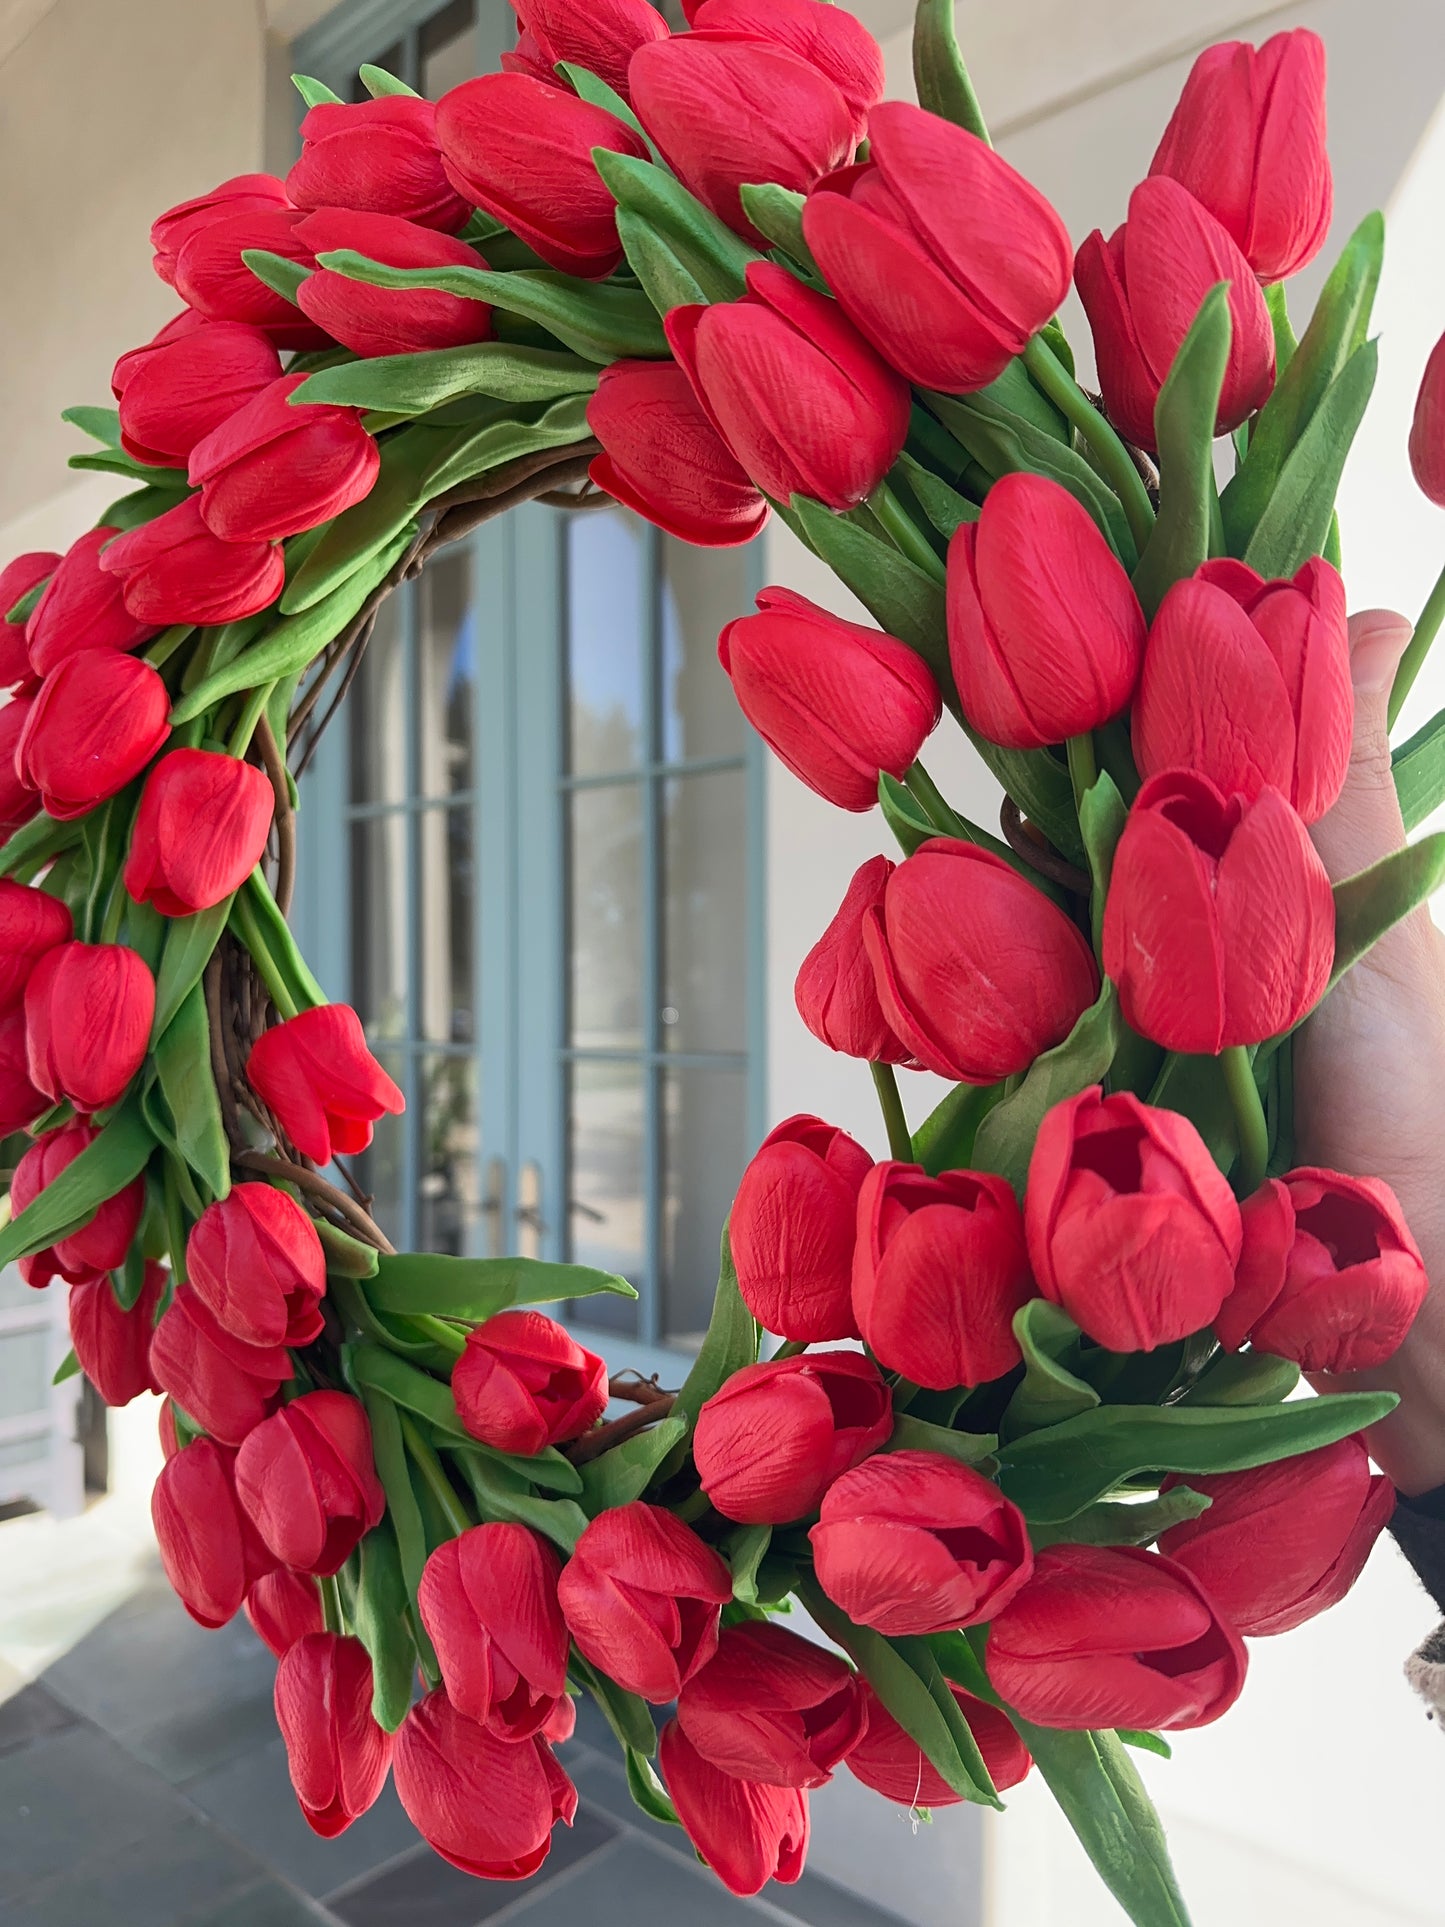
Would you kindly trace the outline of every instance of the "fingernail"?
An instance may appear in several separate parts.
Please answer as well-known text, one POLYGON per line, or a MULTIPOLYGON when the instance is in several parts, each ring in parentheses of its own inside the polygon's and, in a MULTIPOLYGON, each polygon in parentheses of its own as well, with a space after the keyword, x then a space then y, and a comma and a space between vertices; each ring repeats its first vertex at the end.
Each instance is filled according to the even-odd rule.
POLYGON ((1358 692, 1387 692, 1392 686, 1397 668, 1413 632, 1411 623, 1403 616, 1388 610, 1369 610, 1354 616, 1350 622, 1351 681, 1358 692))

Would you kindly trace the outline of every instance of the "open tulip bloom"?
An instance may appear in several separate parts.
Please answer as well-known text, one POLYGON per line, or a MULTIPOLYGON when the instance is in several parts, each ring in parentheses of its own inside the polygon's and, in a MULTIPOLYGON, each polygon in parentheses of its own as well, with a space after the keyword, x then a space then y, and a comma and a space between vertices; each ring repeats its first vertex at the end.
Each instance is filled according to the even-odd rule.
MULTIPOLYGON (((883 60, 867 31, 825 0, 686 0, 678 33, 644 0, 514 0, 521 36, 502 66, 429 103, 370 68, 365 102, 301 78, 303 152, 286 179, 244 175, 161 214, 151 244, 183 311, 115 364, 116 411, 73 411, 129 488, 67 552, 20 555, 0 581, 0 1109, 23 1131, 0 1249, 32 1288, 69 1292, 74 1361, 109 1402, 165 1393, 154 1521, 167 1576, 203 1626, 246 1613, 279 1664, 275 1703, 303 1816, 328 1837, 363 1815, 390 1776, 420 1833, 455 1866, 492 1881, 532 1874, 578 1797, 554 1751, 590 1693, 622 1740, 630 1789, 741 1895, 804 1871, 811 1791, 844 1768, 889 1801, 993 1805, 1037 1764, 1125 1914, 1141 1927, 1188 1927, 1161 1833, 1125 1748, 1222 1717, 1246 1686, 1247 1638, 1285 1633, 1344 1596, 1395 1502, 1368 1453, 1390 1394, 1292 1395, 1300 1379, 1379 1369, 1401 1345, 1427 1291, 1421 1252, 1384 1182, 1307 1165, 1293 1143, 1292 1036, 1343 975, 1445 878, 1442 835, 1331 888, 1309 830, 1341 793, 1354 723, 1334 491, 1375 377, 1368 319, 1384 238, 1378 215, 1351 236, 1295 355, 1284 281, 1319 253, 1331 222, 1322 44, 1305 29, 1203 52, 1116 231, 1077 236, 989 143, 944 0, 919 6, 916 103, 882 103, 883 60), (328 1001, 286 928, 296 857, 287 743, 311 745, 384 595, 487 512, 580 487, 704 548, 748 541, 776 513, 869 613, 875 628, 774 586, 724 628, 718 652, 745 715, 795 778, 879 833, 798 973, 798 1013, 823 1044, 870 1066, 883 1117, 873 1148, 809 1113, 779 1122, 746 1171, 726 1228, 713 1324, 679 1391, 617 1375, 537 1307, 633 1287, 567 1266, 399 1253, 335 1174, 404 1103, 349 1006, 328 1001), (936 729, 962 727, 1004 791, 1000 835, 959 815, 920 762, 936 729), (1091 400, 1056 315, 1072 280, 1088 315, 1091 400), (928 1117, 904 1097, 921 1068, 952 1087, 928 1117)), ((1445 343, 1426 368, 1407 456, 1426 496, 1445 504, 1445 343)), ((1445 801, 1445 715, 1394 757, 1407 827, 1445 801)), ((1398 674, 1392 722, 1445 613, 1437 588, 1398 674)))

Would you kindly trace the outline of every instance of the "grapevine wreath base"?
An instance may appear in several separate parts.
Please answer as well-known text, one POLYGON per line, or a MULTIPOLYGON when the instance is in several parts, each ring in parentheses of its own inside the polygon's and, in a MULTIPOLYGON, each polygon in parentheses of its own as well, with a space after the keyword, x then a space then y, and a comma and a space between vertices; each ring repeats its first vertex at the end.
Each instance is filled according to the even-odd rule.
MULTIPOLYGON (((0 1108, 16 1154, 0 1259, 69 1299, 73 1360, 110 1404, 165 1393, 154 1520, 165 1569, 191 1615, 216 1627, 243 1610, 278 1658, 276 1708, 305 1818, 330 1836, 368 1809, 390 1774, 419 1832, 452 1863, 491 1880, 533 1873, 577 1796, 554 1751, 587 1693, 616 1732, 633 1795, 741 1895, 802 1873, 810 1792, 843 1768, 902 1808, 986 1804, 1037 1769, 1131 1920, 1158 1927, 1188 1918, 1130 1751, 1224 1715, 1244 1687, 1248 1639, 1285 1632, 1344 1595, 1395 1503, 1366 1446, 1390 1395, 1292 1393, 1391 1357, 1426 1293, 1423 1261, 1386 1184, 1296 1161, 1292 1038, 1331 985, 1445 877, 1439 835, 1331 888, 1308 834, 1343 785, 1354 718, 1334 494, 1375 377, 1368 323, 1384 237, 1373 215, 1348 241, 1299 340, 1283 286, 1323 245, 1331 209, 1321 43, 1303 30, 1202 54, 1120 229, 1073 246, 1050 205, 991 149, 943 0, 918 8, 915 105, 883 102, 879 49, 848 13, 815 0, 694 0, 677 35, 644 0, 514 0, 522 33, 504 68, 428 103, 376 68, 358 104, 302 78, 304 151, 286 180, 246 175, 160 216, 151 240, 182 311, 114 369, 116 408, 69 411, 126 491, 66 555, 22 555, 1 576, 0 1108), (776 587, 722 633, 718 653, 747 717, 799 778, 843 810, 879 808, 900 853, 864 863, 797 977, 801 1018, 827 1045, 871 1065, 890 1148, 883 1162, 816 1116, 781 1122, 750 1163, 729 1218, 711 1327, 678 1392, 607 1367, 534 1307, 632 1287, 579 1267, 393 1252, 348 1163, 401 1101, 348 1007, 327 1002, 291 938, 296 779, 348 691, 382 599, 442 546, 520 502, 621 502, 690 542, 742 543, 778 514, 881 625, 850 624, 776 587), (1001 836, 958 815, 918 758, 946 709, 1002 784, 1001 836), (1081 388, 1056 312, 1073 282, 1088 314, 1101 394, 1081 388), (950 1086, 931 1114, 910 1122, 897 1075, 926 1067, 950 1086)), ((1410 454, 1422 488, 1445 504, 1445 349, 1426 371, 1410 454)), ((1445 798, 1445 718, 1395 754, 1407 827, 1445 798)), ((1393 720, 1445 610, 1437 592, 1400 670, 1393 720)))

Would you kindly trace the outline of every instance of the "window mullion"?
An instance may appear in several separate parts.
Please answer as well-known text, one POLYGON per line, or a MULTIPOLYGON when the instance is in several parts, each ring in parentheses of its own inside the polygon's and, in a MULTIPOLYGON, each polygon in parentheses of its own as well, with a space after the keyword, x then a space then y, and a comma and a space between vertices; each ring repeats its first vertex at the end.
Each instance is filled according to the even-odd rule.
MULTIPOLYGON (((406 1111, 403 1118, 402 1200, 401 1249, 415 1250, 418 1238, 423 1126, 422 1056, 417 1046, 422 1034, 421 986, 424 963, 422 952, 422 820, 420 810, 412 806, 406 814, 406 1026, 409 1042, 405 1059, 406 1111)), ((415 582, 400 586, 403 676, 404 794, 413 806, 419 796, 421 784, 420 716, 416 698, 420 659, 420 590, 415 582)))
POLYGON ((645 1277, 640 1308, 642 1342, 656 1345, 663 1335, 663 1279, 664 1135, 662 1109, 663 1074, 656 1060, 661 1047, 660 1025, 664 941, 662 781, 655 772, 662 756, 661 649, 662 614, 661 539, 657 530, 649 525, 641 557, 647 578, 643 703, 645 772, 639 777, 643 787, 643 1036, 648 1058, 643 1062, 644 1096, 645 1277))

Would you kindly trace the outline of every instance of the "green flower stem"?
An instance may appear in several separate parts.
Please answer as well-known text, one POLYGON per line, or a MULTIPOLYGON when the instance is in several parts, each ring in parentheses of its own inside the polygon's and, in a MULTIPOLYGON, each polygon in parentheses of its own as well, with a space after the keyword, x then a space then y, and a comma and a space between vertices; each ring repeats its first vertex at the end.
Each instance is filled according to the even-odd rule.
POLYGON ((317 1580, 322 1607, 324 1628, 327 1632, 341 1634, 344 1630, 344 1619, 339 1584, 336 1576, 328 1576, 317 1580))
POLYGON ((112 883, 101 925, 98 941, 103 944, 114 944, 118 939, 122 922, 130 899, 124 884, 123 871, 117 874, 112 883))
POLYGON ((264 684, 251 691, 228 743, 229 752, 236 757, 244 757, 249 746, 256 727, 276 686, 273 682, 264 684))
POLYGON ((943 835, 966 838, 965 829, 957 815, 948 803, 921 762, 916 760, 905 774, 904 782, 928 817, 943 835))
POLYGON ((195 632, 195 624, 179 624, 166 629, 143 653, 143 659, 152 667, 160 669, 195 632))
POLYGON ((185 1285, 188 1281, 186 1262, 187 1233, 172 1158, 165 1157, 162 1164, 162 1205, 173 1280, 176 1286, 185 1285))
POLYGON ((1266 1179, 1269 1151, 1268 1127, 1247 1046, 1234 1046, 1222 1052, 1219 1059, 1234 1115, 1240 1148, 1240 1160, 1236 1187, 1243 1196, 1252 1195, 1266 1179))
POLYGON ((474 1523, 465 1510, 436 1453, 423 1437, 414 1419, 404 1411, 399 1411, 400 1427, 407 1452, 435 1497, 453 1531, 459 1536, 469 1530, 474 1523))
POLYGON ((680 1503, 670 1508, 678 1518, 689 1523, 694 1523, 704 1517, 711 1508, 707 1494, 700 1488, 680 1503))
POLYGON ((285 1021, 297 1017, 299 1009, 277 960, 270 950, 253 907, 243 889, 234 899, 230 921, 235 933, 250 955, 274 1005, 285 1021))
POLYGON ((770 1362, 776 1362, 799 1356, 805 1353, 809 1347, 809 1341, 793 1340, 787 1340, 781 1344, 773 1354, 770 1362))
POLYGON ((456 1326, 434 1316, 420 1313, 406 1315, 405 1324, 420 1336, 426 1338, 456 1359, 463 1355, 466 1345, 466 1335, 456 1326))
POLYGON ((328 1002, 327 996, 310 970, 259 868, 247 878, 237 900, 247 899, 263 941, 284 974, 297 1004, 304 1008, 318 1007, 328 1002))
POLYGON ((1388 705, 1388 724, 1393 727, 1405 703, 1445 616, 1445 570, 1442 570, 1420 615, 1411 640, 1398 666, 1388 705))
POLYGON ((1056 405, 1091 448, 1110 485, 1119 498, 1141 554, 1152 533, 1156 516, 1145 484, 1123 440, 1088 399, 1041 336, 1035 334, 1024 351, 1022 361, 1041 392, 1056 405))
POLYGON ((1086 732, 1069 740, 1067 746, 1068 764, 1074 792, 1076 807, 1081 807, 1085 795, 1098 779, 1098 762, 1092 732, 1086 732))
POLYGON ((945 563, 936 553, 926 535, 915 525, 886 481, 882 481, 868 499, 868 506, 882 527, 905 557, 938 584, 944 584, 947 574, 945 563))
POLYGON ((873 1062, 870 1067, 886 1126, 891 1156, 896 1161, 913 1162, 912 1140, 898 1088, 893 1066, 887 1063, 873 1062))

